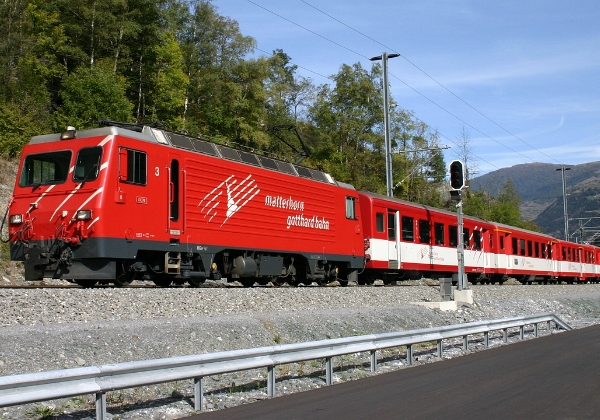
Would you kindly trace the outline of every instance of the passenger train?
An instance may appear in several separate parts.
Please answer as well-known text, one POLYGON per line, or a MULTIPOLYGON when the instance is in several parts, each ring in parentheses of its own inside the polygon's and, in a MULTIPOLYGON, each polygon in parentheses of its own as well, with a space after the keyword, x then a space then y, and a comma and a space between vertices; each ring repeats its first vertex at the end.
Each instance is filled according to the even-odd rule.
MULTIPOLYGON (((424 277, 457 277, 458 220, 455 213, 355 189, 324 172, 242 150, 143 125, 107 123, 100 128, 36 136, 23 149, 13 194, 8 205, 8 231, 12 261, 23 261, 26 280, 65 279, 90 288, 98 283, 124 286, 135 280, 149 281, 164 287, 174 284, 198 286, 210 279, 254 284, 268 281, 291 284, 326 283, 331 281, 369 283, 379 278, 387 282, 424 277)), ((524 282, 580 282, 599 280, 598 247, 558 240, 550 236, 471 217, 465 216, 463 230, 465 272, 470 282, 501 282, 512 277, 524 282)))

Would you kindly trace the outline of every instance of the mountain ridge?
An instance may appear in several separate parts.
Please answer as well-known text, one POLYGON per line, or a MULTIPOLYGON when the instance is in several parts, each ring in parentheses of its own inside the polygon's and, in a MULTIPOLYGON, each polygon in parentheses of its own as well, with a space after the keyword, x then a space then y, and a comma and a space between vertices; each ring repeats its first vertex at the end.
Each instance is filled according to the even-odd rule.
POLYGON ((473 191, 483 190, 496 197, 507 180, 511 179, 516 190, 522 198, 521 212, 524 219, 533 221, 543 232, 559 238, 564 238, 564 212, 561 167, 569 168, 564 170, 567 197, 570 239, 584 241, 590 240, 593 236, 594 218, 600 217, 600 207, 598 201, 600 194, 600 161, 574 165, 561 165, 536 162, 516 165, 491 172, 470 180, 470 187, 473 191))

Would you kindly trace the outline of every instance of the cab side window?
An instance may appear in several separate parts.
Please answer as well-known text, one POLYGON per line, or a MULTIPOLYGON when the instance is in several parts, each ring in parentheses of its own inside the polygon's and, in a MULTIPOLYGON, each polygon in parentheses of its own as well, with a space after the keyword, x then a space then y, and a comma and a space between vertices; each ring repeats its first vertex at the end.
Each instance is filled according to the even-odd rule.
POLYGON ((120 150, 119 179, 124 182, 141 185, 146 185, 147 181, 147 157, 146 153, 139 151, 124 148, 120 150))
POLYGON ((346 218, 351 219, 356 219, 356 201, 355 197, 346 197, 346 218))

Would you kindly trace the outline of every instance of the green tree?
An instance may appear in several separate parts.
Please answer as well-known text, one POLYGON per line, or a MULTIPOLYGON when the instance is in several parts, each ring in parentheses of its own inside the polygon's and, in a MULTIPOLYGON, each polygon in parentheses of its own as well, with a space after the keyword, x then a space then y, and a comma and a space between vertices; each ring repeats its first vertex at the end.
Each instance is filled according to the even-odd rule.
POLYGON ((183 69, 182 52, 173 33, 168 31, 162 34, 162 42, 158 44, 154 47, 155 64, 153 77, 151 79, 153 88, 148 94, 148 101, 152 119, 158 121, 165 123, 168 128, 177 130, 183 128, 183 112, 185 104, 185 98, 186 90, 189 80, 183 69))
POLYGON ((8 158, 13 158, 19 155, 24 145, 27 144, 32 136, 40 133, 40 131, 39 121, 33 118, 32 114, 23 113, 21 109, 15 104, 0 104, 0 154, 8 158))
POLYGON ((320 141, 315 151, 315 159, 338 180, 351 183, 358 188, 381 192, 381 178, 385 179, 385 172, 382 168, 382 158, 381 153, 383 143, 380 130, 380 126, 383 116, 381 109, 381 93, 378 86, 381 73, 376 66, 371 72, 366 70, 358 63, 352 66, 343 65, 338 73, 332 77, 335 86, 324 85, 320 86, 315 103, 309 110, 309 120, 320 133, 320 141))
POLYGON ((182 48, 185 71, 189 79, 184 114, 185 128, 192 133, 200 133, 224 137, 244 144, 253 145, 265 143, 267 138, 260 124, 264 122, 265 96, 263 84, 268 75, 268 67, 265 59, 245 60, 244 56, 254 49, 254 39, 241 35, 237 22, 217 14, 213 5, 208 0, 195 0, 188 5, 190 13, 182 19, 171 15, 170 21, 183 23, 175 32, 182 48))
POLYGON ((508 179, 500 191, 495 204, 491 210, 490 217, 493 221, 514 226, 520 225, 521 220, 519 206, 521 202, 521 198, 518 194, 511 179, 508 179))
POLYGON ((63 101, 63 105, 60 111, 56 116, 56 131, 64 129, 65 125, 72 125, 79 129, 95 127, 98 120, 109 119, 120 121, 131 121, 132 106, 125 94, 126 83, 119 77, 115 77, 112 71, 98 66, 90 68, 82 67, 65 78, 60 95, 63 101))

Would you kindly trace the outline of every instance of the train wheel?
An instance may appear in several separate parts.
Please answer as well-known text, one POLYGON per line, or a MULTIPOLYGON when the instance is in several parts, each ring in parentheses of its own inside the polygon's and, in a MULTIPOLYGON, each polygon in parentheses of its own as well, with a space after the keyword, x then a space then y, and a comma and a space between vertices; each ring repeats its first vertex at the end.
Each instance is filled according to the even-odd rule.
POLYGON ((97 280, 86 280, 80 279, 78 280, 74 280, 75 283, 84 288, 90 288, 94 287, 97 283, 97 280))
POLYGON ((114 285, 118 287, 124 287, 129 285, 134 279, 136 273, 134 272, 127 271, 120 273, 113 281, 114 285))
POLYGON ((152 281, 158 286, 162 288, 165 288, 170 286, 172 282, 172 280, 170 279, 156 279, 152 281))

